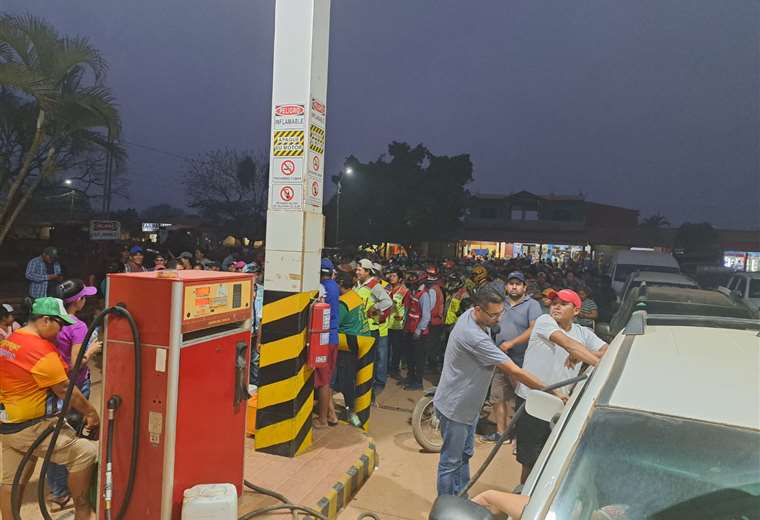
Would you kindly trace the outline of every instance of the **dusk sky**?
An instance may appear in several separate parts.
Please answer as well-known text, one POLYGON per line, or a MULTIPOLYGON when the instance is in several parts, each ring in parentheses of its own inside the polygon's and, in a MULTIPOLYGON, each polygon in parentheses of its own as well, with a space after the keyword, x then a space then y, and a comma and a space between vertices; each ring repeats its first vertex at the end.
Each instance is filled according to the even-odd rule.
MULTIPOLYGON (((392 139, 425 144, 436 154, 470 153, 476 170, 472 192, 506 193, 525 190, 540 194, 585 194, 590 200, 638 209, 644 217, 660 211, 674 223, 706 220, 720 227, 756 228, 760 227, 760 1, 756 0, 575 0, 382 0, 333 0, 327 118, 327 174, 336 172, 350 153, 365 161, 377 158, 392 139)), ((271 100, 274 0, 0 0, 0 11, 42 15, 63 33, 86 35, 111 64, 108 80, 121 107, 126 141, 189 157, 217 148, 252 149, 268 155, 271 100)), ((185 206, 181 159, 128 144, 131 200, 116 205, 142 208, 163 202, 185 206)))

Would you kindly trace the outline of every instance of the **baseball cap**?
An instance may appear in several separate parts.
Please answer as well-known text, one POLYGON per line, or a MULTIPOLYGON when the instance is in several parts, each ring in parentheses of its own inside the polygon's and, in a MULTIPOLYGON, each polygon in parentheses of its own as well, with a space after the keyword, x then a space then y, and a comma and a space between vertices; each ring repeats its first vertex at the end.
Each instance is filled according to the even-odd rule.
POLYGON ((131 255, 140 254, 144 254, 144 252, 143 248, 138 245, 134 245, 136 246, 132 246, 129 250, 129 254, 131 255))
POLYGON ((373 270, 373 264, 370 260, 365 258, 366 259, 361 259, 358 263, 358 267, 361 267, 366 270, 373 270))
POLYGON ((191 259, 193 258, 193 254, 188 251, 183 251, 179 256, 179 258, 191 259))
POLYGON ((568 289, 564 289, 557 291, 552 289, 545 291, 545 295, 549 298, 553 299, 558 298, 563 301, 570 303, 572 303, 575 307, 580 309, 582 305, 581 300, 579 296, 575 291, 568 289))
POLYGON ((12 313, 14 312, 14 308, 9 304, 5 303, 7 304, 2 304, 2 306, 8 313, 12 313))
POLYGON ((254 262, 247 263, 243 269, 243 272, 248 273, 257 273, 261 272, 261 268, 259 264, 258 263, 254 261, 254 262))
POLYGON ((50 246, 44 249, 42 254, 46 256, 48 256, 54 259, 58 259, 58 252, 57 248, 50 246))
POLYGON ((48 316, 57 318, 69 325, 76 323, 68 314, 61 299, 53 297, 43 297, 35 299, 30 313, 33 315, 40 316, 48 316))
POLYGON ((522 272, 518 271, 514 271, 508 274, 507 281, 514 279, 520 280, 522 282, 527 284, 527 280, 525 276, 522 272))
POLYGON ((233 266, 238 269, 243 269, 246 265, 246 263, 245 262, 241 260, 242 261, 237 261, 233 263, 233 266))
POLYGON ((375 262, 375 263, 372 264, 372 269, 375 273, 379 275, 383 273, 383 269, 381 265, 380 264, 375 262))
POLYGON ((78 279, 68 279, 57 286, 58 295, 66 304, 78 301, 79 299, 97 294, 97 288, 92 286, 86 286, 82 280, 78 279))
POLYGON ((323 258, 321 261, 320 267, 320 271, 324 273, 328 273, 328 274, 333 272, 335 268, 333 262, 328 258, 323 258))

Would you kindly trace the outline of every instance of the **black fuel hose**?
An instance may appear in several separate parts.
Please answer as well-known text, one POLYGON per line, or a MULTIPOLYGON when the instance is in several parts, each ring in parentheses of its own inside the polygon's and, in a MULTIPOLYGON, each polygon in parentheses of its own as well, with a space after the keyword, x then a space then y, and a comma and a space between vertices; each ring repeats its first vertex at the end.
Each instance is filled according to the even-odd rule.
MULTIPOLYGON (((505 441, 512 436, 518 420, 525 412, 525 401, 517 410, 507 426, 506 430, 502 434, 484 461, 475 474, 464 488, 460 491, 458 496, 465 496, 471 488, 483 474, 494 458, 505 441)), ((579 382, 588 378, 588 374, 581 374, 581 375, 541 388, 541 391, 547 392, 561 388, 565 386, 579 382)))
MULTIPOLYGON (((73 367, 69 374, 69 383, 64 397, 61 411, 57 415, 55 426, 47 429, 38 437, 26 452, 17 470, 12 489, 12 512, 14 520, 22 520, 20 514, 20 478, 34 451, 45 439, 48 435, 52 436, 44 458, 39 478, 38 491, 38 503, 40 512, 45 520, 54 520, 49 513, 45 500, 45 484, 47 471, 55 446, 69 410, 74 387, 74 382, 80 373, 86 349, 80 349, 73 367)), ((141 380, 141 345, 139 331, 135 320, 123 305, 117 304, 104 310, 94 320, 82 342, 83 345, 88 345, 95 329, 105 323, 105 318, 111 314, 119 315, 128 321, 132 336, 135 355, 134 410, 132 441, 132 447, 129 473, 125 495, 116 518, 122 520, 130 501, 134 486, 139 447, 140 421, 141 408, 140 403, 142 389, 141 380)))

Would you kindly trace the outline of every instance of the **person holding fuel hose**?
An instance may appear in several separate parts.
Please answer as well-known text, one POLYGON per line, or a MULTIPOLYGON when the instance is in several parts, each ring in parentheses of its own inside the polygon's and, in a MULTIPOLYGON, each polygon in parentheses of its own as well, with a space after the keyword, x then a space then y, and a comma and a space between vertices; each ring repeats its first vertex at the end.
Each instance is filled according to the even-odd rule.
POLYGON ((543 388, 546 383, 534 375, 515 364, 500 347, 496 346, 490 335, 490 329, 498 324, 504 312, 504 294, 492 287, 484 286, 472 296, 473 306, 460 316, 451 332, 447 343, 441 377, 433 400, 443 440, 438 467, 437 488, 438 495, 457 495, 470 481, 469 461, 473 454, 475 429, 491 380, 494 368, 502 371, 531 388, 543 388))
MULTIPOLYGON (((0 342, 0 402, 5 406, 4 415, 0 419, 0 441, 2 445, 2 470, 0 492, 0 508, 3 520, 12 520, 12 485, 16 471, 25 453, 41 433, 57 419, 52 416, 57 413, 59 400, 64 398, 70 382, 65 364, 53 343, 63 327, 75 323, 64 307, 62 300, 51 297, 37 298, 32 307, 29 323, 0 342)), ((51 461, 66 466, 69 471, 69 487, 74 500, 75 520, 89 520, 92 511, 87 496, 98 450, 96 442, 77 437, 74 429, 67 425, 61 431, 51 461)), ((84 417, 85 426, 92 431, 98 428, 99 414, 78 389, 74 387, 70 406, 84 417)), ((50 440, 50 436, 34 451, 37 457, 44 456, 50 440)), ((30 464, 21 482, 23 489, 33 471, 34 464, 30 464)))

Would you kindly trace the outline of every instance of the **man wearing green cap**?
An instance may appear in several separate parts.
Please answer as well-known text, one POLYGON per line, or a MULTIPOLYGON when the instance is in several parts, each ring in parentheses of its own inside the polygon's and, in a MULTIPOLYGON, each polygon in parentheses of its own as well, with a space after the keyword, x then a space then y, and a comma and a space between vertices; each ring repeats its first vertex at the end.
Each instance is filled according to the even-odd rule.
MULTIPOLYGON (((12 520, 11 499, 13 479, 23 456, 35 440, 46 428, 57 420, 54 416, 58 411, 60 399, 64 397, 69 384, 68 368, 52 343, 63 326, 74 324, 59 298, 42 297, 35 300, 28 325, 13 332, 7 339, 0 341, 0 402, 4 407, 0 420, 0 441, 2 445, 2 470, 0 482, 0 508, 3 520, 12 520)), ((61 431, 51 461, 66 466, 69 471, 69 485, 75 508, 75 520, 89 519, 92 512, 87 495, 97 454, 97 443, 77 437, 75 432, 67 423, 61 431)), ((91 430, 97 428, 99 423, 98 413, 75 386, 71 401, 71 408, 83 415, 86 427, 91 430)), ((38 457, 45 455, 50 437, 33 452, 38 457)), ((22 482, 24 487, 34 468, 34 462, 28 466, 22 482)))

